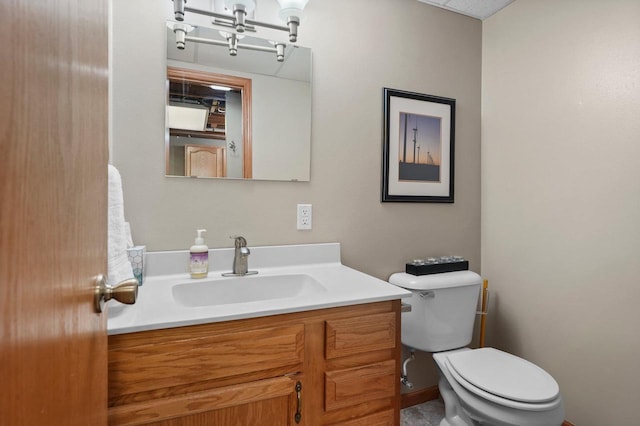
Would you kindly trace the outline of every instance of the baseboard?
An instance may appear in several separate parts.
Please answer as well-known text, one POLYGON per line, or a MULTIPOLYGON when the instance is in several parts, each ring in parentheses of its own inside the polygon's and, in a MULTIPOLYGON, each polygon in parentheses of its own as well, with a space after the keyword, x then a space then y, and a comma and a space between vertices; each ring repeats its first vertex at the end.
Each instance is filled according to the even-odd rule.
MULTIPOLYGON (((440 395, 439 392, 438 386, 433 386, 431 387, 403 394, 401 394, 401 407, 402 409, 423 403, 433 400, 438 399, 440 395)), ((568 421, 564 421, 561 426, 576 426, 568 421)))
POLYGON ((401 408, 405 408, 419 404, 429 401, 437 399, 439 397, 439 393, 438 386, 433 386, 431 387, 407 393, 401 395, 401 408))

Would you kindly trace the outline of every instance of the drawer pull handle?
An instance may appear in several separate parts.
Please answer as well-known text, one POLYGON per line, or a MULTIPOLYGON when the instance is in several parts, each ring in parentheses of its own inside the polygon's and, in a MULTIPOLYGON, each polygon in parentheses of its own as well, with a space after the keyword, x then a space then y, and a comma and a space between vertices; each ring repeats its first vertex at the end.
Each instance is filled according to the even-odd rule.
POLYGON ((301 412, 302 406, 301 397, 301 393, 302 385, 300 381, 299 380, 296 384, 295 388, 297 397, 297 409, 294 417, 296 424, 300 423, 302 415, 301 412))

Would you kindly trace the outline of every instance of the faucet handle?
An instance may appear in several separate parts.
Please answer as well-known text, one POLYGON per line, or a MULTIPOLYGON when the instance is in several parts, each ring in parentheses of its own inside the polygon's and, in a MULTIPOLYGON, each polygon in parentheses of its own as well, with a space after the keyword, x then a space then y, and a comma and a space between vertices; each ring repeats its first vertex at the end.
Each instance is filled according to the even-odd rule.
POLYGON ((233 235, 229 238, 235 240, 235 247, 237 248, 246 247, 247 243, 246 239, 244 237, 237 235, 233 235))

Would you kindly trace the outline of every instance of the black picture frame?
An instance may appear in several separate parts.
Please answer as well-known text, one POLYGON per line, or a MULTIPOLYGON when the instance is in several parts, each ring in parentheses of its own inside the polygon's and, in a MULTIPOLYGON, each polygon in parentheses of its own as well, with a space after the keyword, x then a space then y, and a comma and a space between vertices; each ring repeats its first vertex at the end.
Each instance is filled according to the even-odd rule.
POLYGON ((455 99, 387 88, 383 88, 384 106, 382 186, 381 202, 391 202, 454 203, 455 118, 455 99))

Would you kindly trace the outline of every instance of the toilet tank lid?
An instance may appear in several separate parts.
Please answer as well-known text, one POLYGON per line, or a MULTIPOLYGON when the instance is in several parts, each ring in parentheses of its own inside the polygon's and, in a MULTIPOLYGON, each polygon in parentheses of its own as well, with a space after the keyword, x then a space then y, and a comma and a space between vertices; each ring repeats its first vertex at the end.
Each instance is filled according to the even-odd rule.
POLYGON ((392 274, 389 279, 390 283, 406 289, 415 290, 431 290, 447 288, 469 286, 482 284, 482 277, 474 272, 466 270, 467 271, 461 271, 424 275, 418 276, 405 273, 404 272, 392 274))

